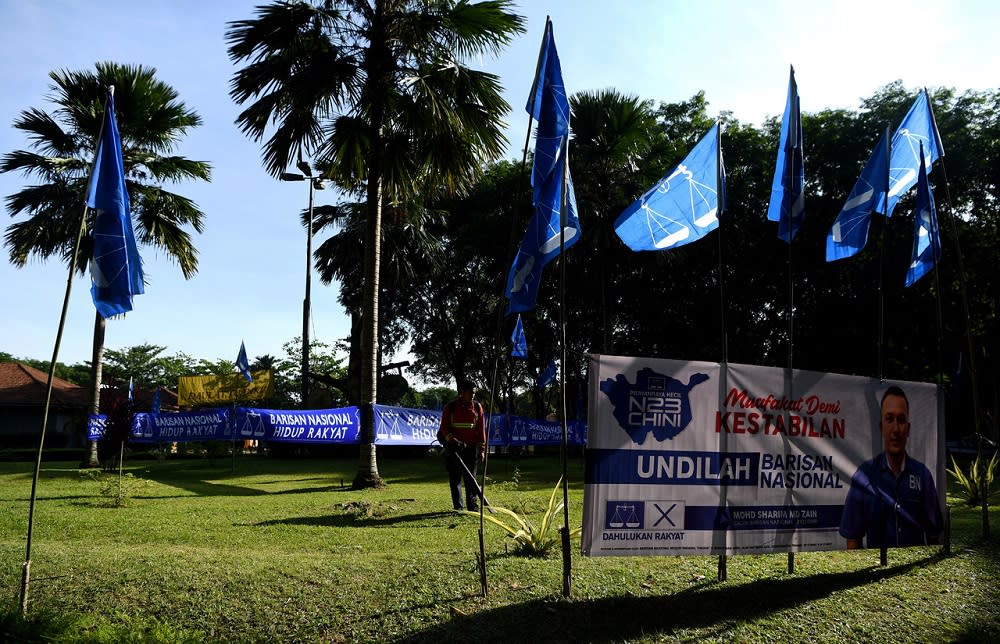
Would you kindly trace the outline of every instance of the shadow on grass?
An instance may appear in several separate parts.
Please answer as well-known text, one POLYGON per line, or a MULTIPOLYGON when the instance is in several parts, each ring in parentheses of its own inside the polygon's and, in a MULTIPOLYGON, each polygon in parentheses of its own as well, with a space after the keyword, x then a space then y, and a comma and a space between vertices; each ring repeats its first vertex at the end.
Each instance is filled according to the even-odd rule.
MULTIPOLYGON (((251 525, 260 527, 281 525, 296 526, 310 526, 342 528, 389 527, 420 522, 433 521, 447 517, 453 517, 458 521, 458 515, 452 511, 439 511, 426 513, 380 517, 376 516, 368 517, 355 514, 335 514, 310 517, 301 517, 258 522, 251 525)), ((432 527, 440 527, 440 523, 434 523, 432 527)))
POLYGON ((435 641, 622 641, 640 638, 670 636, 681 630, 698 630, 701 638, 725 638, 727 631, 734 626, 761 618, 773 613, 822 599, 836 592, 877 582, 905 574, 912 569, 940 559, 938 554, 922 560, 891 568, 870 568, 858 571, 761 580, 735 585, 727 585, 711 582, 670 595, 643 597, 612 597, 588 600, 539 599, 467 615, 455 616, 445 624, 439 624, 395 640, 401 643, 435 641))

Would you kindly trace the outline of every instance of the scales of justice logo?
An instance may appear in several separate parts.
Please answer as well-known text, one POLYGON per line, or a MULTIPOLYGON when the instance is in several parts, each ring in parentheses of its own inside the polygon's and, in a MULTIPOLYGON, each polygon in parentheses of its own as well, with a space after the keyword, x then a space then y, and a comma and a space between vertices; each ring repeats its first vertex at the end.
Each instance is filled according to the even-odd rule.
POLYGON ((609 378, 600 383, 600 390, 608 397, 614 408, 613 415, 620 426, 636 444, 643 444, 650 433, 658 443, 673 438, 685 429, 693 418, 689 396, 694 387, 710 379, 706 373, 693 373, 686 384, 670 376, 656 372, 652 368, 646 367, 637 372, 635 383, 630 382, 623 374, 619 374, 613 379, 609 378))

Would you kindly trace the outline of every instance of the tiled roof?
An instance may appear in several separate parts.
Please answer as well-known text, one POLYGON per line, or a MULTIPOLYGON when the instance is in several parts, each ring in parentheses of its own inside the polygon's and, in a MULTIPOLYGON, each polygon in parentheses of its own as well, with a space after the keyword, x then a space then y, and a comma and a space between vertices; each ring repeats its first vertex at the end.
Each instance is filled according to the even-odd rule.
MULTIPOLYGON (((31 407, 44 406, 47 392, 48 374, 25 364, 19 363, 0 363, 0 406, 26 406, 31 407)), ((51 401, 52 406, 61 407, 86 407, 89 402, 89 392, 87 388, 76 385, 54 376, 51 401)))

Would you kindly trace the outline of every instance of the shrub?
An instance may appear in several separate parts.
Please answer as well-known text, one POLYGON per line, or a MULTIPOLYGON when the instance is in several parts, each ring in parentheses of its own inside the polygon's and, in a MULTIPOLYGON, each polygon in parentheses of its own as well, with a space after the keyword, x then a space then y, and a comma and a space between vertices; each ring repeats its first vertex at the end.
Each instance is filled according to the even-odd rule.
POLYGON ((100 484, 100 493, 104 500, 103 505, 118 508, 127 506, 131 499, 148 484, 147 480, 136 477, 131 473, 127 473, 115 475, 108 474, 98 470, 83 470, 81 475, 100 484))
POLYGON ((954 457, 952 457, 953 468, 946 470, 954 476, 961 489, 961 493, 968 505, 979 505, 984 501, 984 497, 989 498, 994 492, 992 485, 997 465, 997 453, 995 453, 983 471, 979 455, 970 465, 968 475, 961 469, 954 457))
MULTIPOLYGON (((506 515, 514 520, 514 524, 509 524, 497 517, 488 513, 483 515, 485 519, 505 530, 508 534, 517 544, 515 553, 527 556, 542 557, 547 555, 554 545, 560 542, 560 536, 557 530, 552 530, 553 522, 564 506, 563 500, 556 500, 562 484, 562 478, 560 478, 553 490, 546 510, 538 527, 511 509, 495 506, 489 506, 493 511, 506 515)), ((570 536, 578 536, 581 531, 580 527, 570 531, 570 536)), ((479 512, 463 511, 464 514, 479 517, 479 512)))

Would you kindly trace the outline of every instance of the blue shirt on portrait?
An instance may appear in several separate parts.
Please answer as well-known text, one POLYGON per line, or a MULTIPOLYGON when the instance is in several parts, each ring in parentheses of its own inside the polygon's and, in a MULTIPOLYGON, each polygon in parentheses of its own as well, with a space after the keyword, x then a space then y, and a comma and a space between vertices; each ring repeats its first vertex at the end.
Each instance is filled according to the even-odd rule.
POLYGON ((907 455, 899 476, 894 476, 888 465, 885 455, 881 454, 862 464, 854 474, 844 507, 839 531, 840 535, 849 540, 861 540, 864 536, 866 547, 904 547, 937 543, 942 527, 942 517, 933 477, 927 467, 907 455))

